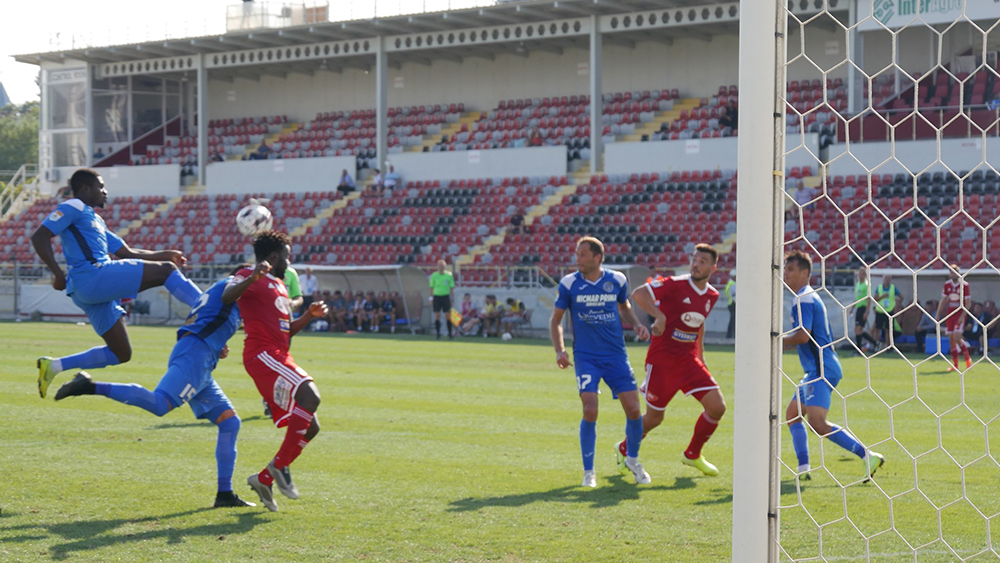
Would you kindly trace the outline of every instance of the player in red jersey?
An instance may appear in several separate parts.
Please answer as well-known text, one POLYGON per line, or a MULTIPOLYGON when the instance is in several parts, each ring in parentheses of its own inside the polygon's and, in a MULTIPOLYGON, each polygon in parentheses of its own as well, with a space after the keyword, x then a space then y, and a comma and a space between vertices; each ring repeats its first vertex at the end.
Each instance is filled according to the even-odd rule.
POLYGON ((267 230, 257 235, 253 241, 256 266, 239 270, 225 289, 222 298, 224 304, 238 303, 245 328, 244 365, 270 409, 276 427, 286 427, 286 435, 274 459, 259 473, 248 477, 248 483, 258 494, 263 504, 271 511, 278 510, 272 491, 272 483, 288 498, 298 498, 298 491, 292 481, 288 467, 320 429, 315 413, 320 403, 320 395, 312 378, 296 364, 289 354, 290 338, 307 326, 312 319, 326 315, 327 307, 323 301, 313 302, 305 313, 295 321, 291 321, 291 305, 283 278, 288 265, 290 239, 286 234, 267 230))
POLYGON ((937 320, 945 319, 946 333, 949 339, 952 362, 947 371, 954 371, 958 369, 959 350, 964 354, 967 369, 971 367, 971 360, 968 343, 964 341, 963 334, 964 326, 967 313, 972 307, 971 288, 968 282, 960 279, 957 265, 950 265, 950 278, 944 284, 941 298, 937 313, 937 320))
MULTIPOLYGON (((704 410, 697 420, 691 441, 682 459, 683 463, 696 468, 710 476, 718 475, 718 469, 701 455, 702 448, 715 431, 726 410, 725 399, 703 360, 705 321, 720 295, 707 281, 716 270, 718 253, 711 245, 697 244, 692 256, 689 275, 658 277, 639 287, 631 294, 634 302, 655 319, 651 327, 652 337, 646 360, 646 378, 640 389, 648 406, 643 418, 644 432, 648 433, 662 423, 667 405, 678 391, 696 398, 703 406, 704 410)), ((625 440, 618 444, 619 461, 625 446, 625 440)))

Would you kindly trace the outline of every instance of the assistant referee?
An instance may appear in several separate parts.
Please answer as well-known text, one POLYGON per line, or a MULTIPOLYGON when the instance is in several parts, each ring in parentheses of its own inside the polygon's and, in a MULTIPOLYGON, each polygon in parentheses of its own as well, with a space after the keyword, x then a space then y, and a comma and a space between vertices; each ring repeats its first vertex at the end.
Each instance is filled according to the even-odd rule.
POLYGON ((441 339, 441 312, 444 314, 449 339, 453 339, 453 328, 450 319, 455 284, 453 274, 446 270, 446 264, 445 260, 439 260, 437 264, 438 268, 429 278, 435 321, 436 338, 441 339))

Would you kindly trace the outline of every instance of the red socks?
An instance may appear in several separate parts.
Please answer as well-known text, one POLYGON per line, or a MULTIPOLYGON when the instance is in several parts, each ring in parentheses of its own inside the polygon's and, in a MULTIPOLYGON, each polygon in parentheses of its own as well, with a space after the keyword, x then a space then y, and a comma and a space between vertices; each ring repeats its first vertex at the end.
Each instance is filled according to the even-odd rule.
POLYGON ((701 449, 714 433, 718 427, 719 421, 711 419, 704 411, 699 417, 696 423, 691 441, 684 455, 689 459, 696 459, 701 456, 701 449))
MULTIPOLYGON (((274 460, 274 466, 280 469, 288 466, 300 455, 303 449, 308 443, 305 435, 313 420, 314 413, 305 410, 299 406, 295 406, 289 418, 285 437, 274 460)), ((259 474, 259 478, 262 483, 269 486, 273 483, 273 478, 266 467, 259 474)))
MULTIPOLYGON (((626 440, 621 441, 619 444, 619 450, 622 456, 627 456, 627 437, 626 440)), ((643 435, 643 439, 645 439, 648 433, 649 432, 644 432, 643 435)))

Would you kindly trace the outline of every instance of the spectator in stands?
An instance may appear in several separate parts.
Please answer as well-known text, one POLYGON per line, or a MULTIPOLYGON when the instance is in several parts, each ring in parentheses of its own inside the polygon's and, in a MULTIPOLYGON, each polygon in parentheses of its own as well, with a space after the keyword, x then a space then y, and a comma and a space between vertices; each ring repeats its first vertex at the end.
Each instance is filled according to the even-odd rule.
POLYGON ((335 290, 331 299, 327 300, 329 307, 328 319, 330 323, 330 331, 336 331, 344 330, 347 312, 347 302, 340 290, 335 290))
POLYGON ((300 277, 300 282, 303 298, 303 302, 300 309, 300 314, 304 314, 319 292, 319 286, 318 281, 311 268, 306 266, 304 275, 300 277))
POLYGON ((925 350, 926 344, 926 338, 928 334, 936 334, 936 323, 932 314, 928 314, 927 311, 936 311, 938 306, 938 302, 934 300, 929 300, 925 302, 925 311, 922 316, 916 327, 914 335, 916 340, 917 352, 921 353, 925 350))
POLYGON ((506 313, 502 318, 503 325, 505 333, 512 333, 514 325, 519 324, 524 321, 526 310, 523 302, 513 297, 508 297, 506 301, 507 305, 507 309, 506 313))
POLYGON ((798 223, 796 219, 796 214, 791 210, 785 211, 785 220, 784 231, 787 233, 796 231, 798 228, 798 223))
POLYGON ((804 207, 815 197, 813 189, 807 187, 803 184, 794 192, 793 196, 796 203, 800 206, 804 207))
POLYGON ((997 307, 995 302, 991 300, 984 301, 984 311, 988 314, 991 321, 987 325, 987 334, 988 338, 996 338, 1000 333, 1000 322, 997 322, 1000 316, 1000 312, 997 307))
POLYGON ((347 291, 345 294, 345 312, 344 319, 346 331, 351 331, 358 325, 358 303, 357 299, 352 291, 347 291))
POLYGON ((346 195, 354 191, 356 186, 354 181, 347 169, 343 169, 337 188, 337 189, 341 194, 346 195))
POLYGON ((379 306, 379 324, 388 323, 390 332, 391 333, 395 333, 396 317, 396 302, 388 292, 381 292, 378 294, 379 306))
POLYGON ((95 160, 102 159, 105 155, 102 151, 100 147, 98 147, 96 152, 93 154, 95 160))
POLYGON ((394 166, 390 165, 387 173, 384 178, 383 183, 384 189, 392 190, 398 187, 402 189, 401 176, 395 171, 394 166))
POLYGON ((359 332, 362 332, 362 327, 367 326, 369 332, 378 332, 379 309, 380 304, 373 291, 368 291, 364 299, 364 303, 362 307, 362 315, 361 324, 359 324, 359 332))
POLYGON ((383 192, 384 188, 384 181, 380 169, 376 168, 373 170, 374 174, 372 180, 371 189, 372 193, 381 196, 383 192))
POLYGON ((267 160, 268 156, 271 152, 271 148, 263 142, 261 142, 256 151, 250 154, 248 160, 267 160))
POLYGON ((216 154, 211 155, 210 160, 214 162, 225 162, 225 157, 220 153, 216 153, 216 154))
POLYGON ((483 324, 483 337, 487 337, 490 333, 491 326, 494 327, 494 334, 499 333, 501 320, 505 312, 503 305, 497 304, 497 297, 491 294, 486 296, 486 301, 482 312, 483 324))
POLYGON ((729 103, 724 113, 719 118, 719 125, 724 128, 729 128, 733 130, 738 129, 738 107, 735 99, 730 99, 729 103))
POLYGON ((976 351, 980 352, 985 348, 984 333, 984 327, 990 324, 994 318, 987 313, 983 304, 978 302, 973 304, 971 315, 967 316, 963 332, 963 336, 970 346, 970 353, 976 351))
POLYGON ((530 132, 527 143, 529 147, 538 147, 543 146, 545 142, 537 127, 533 127, 530 132))
POLYGON ((525 217, 523 209, 517 208, 510 219, 510 228, 509 230, 511 234, 525 234, 525 217))
POLYGON ((462 316, 462 323, 459 332, 460 336, 474 336, 478 331, 482 323, 482 317, 478 308, 472 300, 470 293, 465 293, 462 302, 460 312, 462 316))

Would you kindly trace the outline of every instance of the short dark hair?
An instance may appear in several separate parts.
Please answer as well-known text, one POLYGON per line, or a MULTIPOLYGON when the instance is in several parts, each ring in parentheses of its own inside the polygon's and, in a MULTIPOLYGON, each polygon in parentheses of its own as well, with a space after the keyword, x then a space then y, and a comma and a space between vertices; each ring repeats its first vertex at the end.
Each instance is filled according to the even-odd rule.
POLYGON ((603 258, 604 252, 604 246, 602 242, 595 237, 591 236, 584 236, 577 241, 577 247, 584 243, 588 244, 590 249, 593 254, 601 255, 603 258))
POLYGON ((805 252, 801 250, 793 250, 785 253, 785 264, 794 263, 798 268, 807 270, 807 271, 811 272, 812 262, 811 257, 805 252))
POLYGON ((72 175, 69 182, 70 188, 75 196, 82 188, 94 185, 100 176, 96 170, 89 168, 81 168, 72 175))
POLYGON ((280 252, 282 248, 290 244, 291 240, 287 234, 272 230, 260 232, 253 238, 253 245, 255 257, 258 262, 265 260, 274 252, 280 252))
POLYGON ((717 263, 718 259, 718 253, 716 249, 711 245, 704 243, 696 244, 694 251, 709 254, 712 258, 713 264, 717 263))

